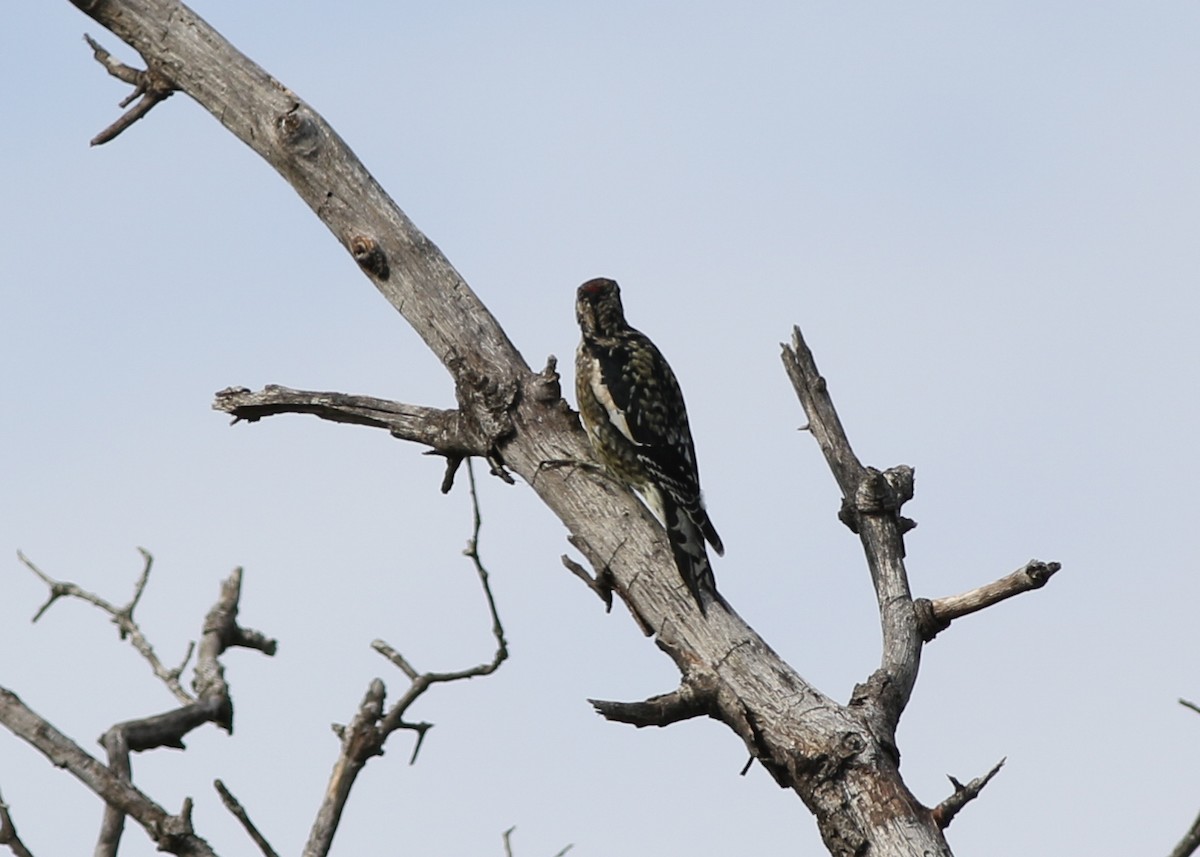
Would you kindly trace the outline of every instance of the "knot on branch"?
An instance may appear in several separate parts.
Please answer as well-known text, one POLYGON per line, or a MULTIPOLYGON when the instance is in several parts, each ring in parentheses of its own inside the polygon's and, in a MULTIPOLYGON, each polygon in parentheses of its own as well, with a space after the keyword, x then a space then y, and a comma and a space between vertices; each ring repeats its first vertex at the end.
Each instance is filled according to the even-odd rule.
POLYGON ((309 159, 316 154, 320 144, 320 134, 319 127, 310 113, 300 104, 294 104, 291 110, 276 119, 276 128, 279 134, 279 142, 295 156, 309 159))
POLYGON ((901 465, 882 472, 872 467, 863 468, 862 475, 851 497, 844 497, 837 517, 855 534, 860 533, 860 518, 866 515, 894 515, 902 535, 915 527, 917 522, 899 515, 900 508, 914 496, 915 472, 911 466, 901 465))
POLYGON ((519 399, 519 385, 513 377, 495 378, 468 365, 463 358, 455 356, 448 360, 447 364, 456 379, 456 394, 460 412, 478 441, 478 447, 487 450, 486 456, 492 473, 512 485, 513 480, 505 468, 498 447, 516 432, 511 414, 519 399))
POLYGON ((914 612, 916 616, 917 626, 924 642, 930 642, 942 631, 950 626, 951 620, 937 613, 931 600, 927 598, 916 598, 913 603, 914 612))
POLYGON ((369 236, 357 235, 351 238, 349 242, 349 248, 355 260, 363 270, 380 280, 385 281, 389 279, 390 269, 386 255, 375 239, 369 236))

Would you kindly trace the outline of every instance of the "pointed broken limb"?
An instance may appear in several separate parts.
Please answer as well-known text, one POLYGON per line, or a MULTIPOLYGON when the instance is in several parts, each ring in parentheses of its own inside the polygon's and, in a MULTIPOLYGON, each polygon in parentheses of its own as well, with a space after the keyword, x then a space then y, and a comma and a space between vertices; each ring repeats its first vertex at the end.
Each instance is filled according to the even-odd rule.
POLYGON ((899 515, 902 506, 913 494, 913 470, 903 465, 883 472, 863 466, 853 451, 814 358, 799 328, 794 326, 791 344, 781 345, 783 363, 808 420, 810 432, 814 435, 842 493, 842 507, 839 516, 861 539, 877 598, 883 642, 880 669, 865 683, 856 688, 852 703, 863 712, 876 736, 885 746, 894 747, 895 729, 911 695, 919 668, 922 644, 904 562, 905 548, 902 536, 916 524, 899 515))
POLYGON ((560 559, 564 566, 587 585, 605 604, 606 612, 611 612, 613 600, 613 591, 611 577, 611 573, 606 573, 603 568, 594 576, 564 553, 560 559))
POLYGON ((278 857, 277 853, 253 823, 245 810, 233 794, 229 791, 221 780, 217 778, 214 782, 214 787, 218 793, 224 805, 237 819, 265 857, 278 857))
POLYGON ((329 421, 382 428, 390 432, 396 438, 426 445, 443 454, 485 455, 486 447, 481 438, 473 437, 460 412, 406 404, 368 396, 297 390, 277 385, 269 385, 256 392, 240 387, 230 387, 217 393, 212 409, 230 414, 236 422, 253 422, 279 414, 310 414, 329 421))
POLYGON ((1041 588, 1061 567, 1060 563, 1031 560, 1022 567, 1000 579, 962 594, 930 600, 918 599, 917 606, 920 628, 923 639, 927 642, 949 626, 954 619, 976 612, 1019 594, 1041 588))
POLYGON ((639 702, 629 703, 588 699, 598 713, 609 720, 633 725, 639 728, 650 726, 662 727, 700 716, 713 716, 718 709, 716 702, 716 690, 710 683, 685 681, 677 690, 639 702))
POLYGON ((1001 759, 987 774, 972 780, 965 786, 952 776, 947 776, 954 788, 954 793, 931 811, 935 821, 941 829, 947 828, 955 816, 965 805, 976 798, 982 790, 999 771, 1004 765, 1007 759, 1001 759))
POLYGON ((448 493, 459 465, 466 456, 484 457, 491 467, 491 473, 512 484, 512 480, 494 446, 496 437, 488 432, 496 427, 473 418, 463 409, 447 410, 407 404, 368 396, 296 390, 277 385, 269 385, 257 392, 239 387, 230 387, 217 393, 212 408, 232 415, 235 422, 255 422, 265 417, 281 414, 311 414, 325 420, 386 429, 393 437, 430 446, 432 453, 447 457, 447 470, 441 486, 442 493, 448 493))
POLYGON ((420 672, 398 651, 382 640, 374 640, 372 647, 403 672, 410 681, 410 686, 402 696, 385 711, 386 687, 380 678, 372 681, 353 719, 346 725, 333 727, 340 740, 341 748, 303 853, 304 857, 324 857, 328 852, 350 793, 358 774, 371 758, 383 754, 385 741, 396 730, 409 730, 417 734, 409 764, 414 764, 426 734, 433 724, 404 720, 408 710, 432 685, 490 675, 508 658, 507 642, 490 585, 489 575, 479 553, 479 539, 482 523, 473 468, 469 459, 467 464, 472 506, 472 533, 463 554, 471 559, 488 607, 496 648, 491 660, 466 669, 450 672, 420 672))
POLYGON ((154 106, 172 95, 176 88, 169 78, 158 69, 149 64, 147 69, 139 70, 116 61, 107 50, 86 34, 85 39, 94 52, 94 58, 113 76, 135 87, 133 92, 119 103, 124 110, 137 99, 137 103, 118 119, 91 140, 91 146, 101 145, 112 140, 137 121, 147 115, 154 106))

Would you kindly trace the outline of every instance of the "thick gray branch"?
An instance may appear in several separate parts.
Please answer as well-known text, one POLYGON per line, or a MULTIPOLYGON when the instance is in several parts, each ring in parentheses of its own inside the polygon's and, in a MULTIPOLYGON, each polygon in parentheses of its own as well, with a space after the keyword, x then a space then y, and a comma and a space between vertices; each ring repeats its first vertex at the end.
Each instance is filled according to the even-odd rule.
POLYGON ((14 693, 0 686, 0 721, 11 731, 41 752, 57 767, 66 769, 113 808, 137 820, 157 844, 160 850, 189 857, 216 857, 207 842, 191 830, 190 803, 186 802, 180 815, 172 815, 131 784, 94 758, 25 705, 14 693))
POLYGON ((422 444, 446 455, 487 455, 489 438, 481 436, 459 410, 445 410, 406 404, 367 396, 296 390, 276 385, 269 385, 256 393, 246 388, 232 387, 216 393, 213 409, 233 415, 235 421, 255 422, 265 417, 281 414, 311 414, 325 420, 382 428, 398 438, 422 444))
POLYGON ((893 744, 895 728, 910 696, 918 674, 922 644, 904 563, 903 534, 915 524, 899 516, 901 505, 913 496, 913 471, 905 466, 883 472, 863 466, 852 449, 811 352, 797 326, 791 345, 782 345, 782 357, 787 372, 808 419, 808 429, 813 433, 844 496, 840 517, 860 536, 877 596, 883 641, 880 670, 855 690, 853 703, 861 707, 884 745, 893 744))

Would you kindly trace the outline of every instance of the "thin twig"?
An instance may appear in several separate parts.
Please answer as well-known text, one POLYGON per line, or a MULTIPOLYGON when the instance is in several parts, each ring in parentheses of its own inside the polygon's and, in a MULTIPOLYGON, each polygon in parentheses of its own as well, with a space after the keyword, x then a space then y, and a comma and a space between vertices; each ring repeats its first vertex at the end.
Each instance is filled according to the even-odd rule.
POLYGON ((265 857, 279 857, 276 852, 250 819, 247 813, 235 796, 229 791, 220 779, 216 779, 213 784, 221 798, 223 804, 239 821, 248 834, 258 847, 265 857))
POLYGON ((334 727, 341 741, 341 750, 326 790, 326 796, 311 830, 303 857, 324 857, 328 852, 351 789, 359 772, 369 759, 383 753, 383 746, 390 734, 400 729, 417 733, 409 763, 415 762, 432 723, 407 721, 404 717, 410 707, 434 684, 490 675, 508 658, 508 650, 504 631, 490 584, 489 574, 481 559, 479 544, 482 520, 473 468, 468 458, 467 467, 472 505, 472 532, 463 554, 471 558, 488 607, 496 649, 491 660, 466 669, 449 672, 420 672, 396 649, 380 638, 372 642, 371 647, 404 673, 412 683, 384 714, 385 689, 382 681, 374 679, 353 720, 344 727, 334 727))
POLYGON ((932 812, 933 817, 939 828, 944 829, 949 825, 957 813, 968 803, 978 797, 982 790, 1000 770, 1007 760, 1002 758, 988 773, 981 777, 976 778, 964 785, 950 775, 948 778, 954 788, 954 793, 938 805, 932 812))
POLYGON ((132 645, 150 665, 154 673, 180 702, 187 704, 196 700, 182 685, 179 678, 191 655, 193 645, 191 642, 182 663, 173 670, 165 667, 133 617, 133 613, 145 590, 153 563, 153 556, 143 548, 138 547, 143 559, 143 567, 130 602, 123 607, 119 607, 71 582, 56 580, 45 573, 20 551, 16 552, 19 560, 49 587, 49 596, 33 617, 33 622, 37 622, 60 597, 74 597, 91 604, 108 614, 117 627, 120 640, 128 639, 132 645))
MULTIPOLYGON (((1169 857, 1190 857, 1200 846, 1200 815, 1198 815, 1189 829, 1172 851, 1169 857)), ((1200 705, 1180 697, 1179 704, 1194 712, 1200 713, 1200 705)))
MULTIPOLYGON (((513 857, 513 852, 511 842, 511 836, 517 827, 513 826, 504 831, 502 835, 505 852, 505 857, 513 857)), ((556 857, 563 857, 575 846, 572 844, 568 844, 553 856, 556 857)))
POLYGON ((133 92, 119 103, 121 108, 126 108, 137 99, 137 103, 108 127, 95 136, 90 142, 94 146, 109 142, 146 115, 153 107, 173 94, 176 88, 171 80, 155 69, 140 70, 116 61, 107 50, 86 34, 85 39, 94 52, 94 58, 113 76, 135 87, 133 92))
POLYGON ((1183 837, 1170 854, 1170 857, 1190 857, 1200 846, 1200 816, 1197 817, 1183 837))
POLYGON ((16 857, 33 857, 32 853, 26 847, 19 837, 9 811, 9 807, 4 801, 0 794, 0 845, 7 845, 16 857))

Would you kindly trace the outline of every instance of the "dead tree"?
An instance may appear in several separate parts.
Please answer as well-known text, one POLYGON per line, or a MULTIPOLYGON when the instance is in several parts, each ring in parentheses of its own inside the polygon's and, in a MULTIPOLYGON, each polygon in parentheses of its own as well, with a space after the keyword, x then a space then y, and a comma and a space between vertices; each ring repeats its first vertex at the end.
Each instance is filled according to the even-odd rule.
MULTIPOLYGON (((197 645, 189 645, 179 667, 166 668, 133 616, 149 581, 154 558, 141 548, 144 565, 130 601, 119 607, 74 583, 52 578, 21 553, 18 558, 48 586, 49 597, 33 617, 35 622, 61 598, 76 598, 92 604, 110 617, 122 639, 128 640, 181 705, 162 713, 115 724, 99 738, 108 760, 103 764, 27 706, 10 690, 0 686, 0 722, 43 754, 55 765, 67 769, 105 802, 95 855, 113 857, 118 853, 127 816, 140 824, 162 852, 199 857, 215 857, 215 851, 193 826, 191 796, 174 815, 133 784, 131 754, 162 748, 186 749, 183 740, 193 730, 210 723, 232 734, 234 705, 221 658, 230 647, 251 648, 273 656, 278 644, 261 633, 244 628, 237 622, 243 575, 239 567, 223 582, 218 600, 205 616, 197 645), (190 693, 179 681, 194 652, 196 656, 190 693)), ((464 553, 471 560, 488 607, 496 648, 491 660, 452 672, 421 672, 384 640, 375 640, 371 647, 407 676, 409 687, 389 704, 383 679, 373 679, 350 722, 333 727, 339 741, 339 751, 303 852, 304 857, 324 857, 329 851, 357 776, 372 758, 382 755, 386 741, 397 731, 406 730, 416 734, 410 762, 415 762, 431 723, 406 718, 412 707, 432 686, 493 674, 508 657, 507 642, 479 550, 481 519, 473 471, 468 467, 473 513, 473 530, 464 553)), ((212 783, 221 799, 265 857, 277 854, 221 779, 212 783)), ((0 845, 7 845, 17 857, 31 857, 17 833, 9 808, 0 800, 0 845)))
POLYGON ((879 667, 840 704, 807 682, 729 607, 701 614, 679 582, 662 529, 631 494, 577 462, 591 458, 576 416, 562 397, 553 357, 539 373, 531 370, 500 326, 433 243, 412 224, 329 125, 300 98, 239 52, 188 7, 167 0, 72 0, 77 6, 141 54, 144 71, 120 64, 93 42, 97 58, 114 75, 134 86, 134 107, 92 142, 111 141, 176 90, 190 96, 277 170, 357 261, 363 273, 418 333, 450 373, 459 407, 450 411, 365 397, 268 387, 258 392, 233 387, 218 394, 214 407, 246 422, 281 413, 300 413, 386 429, 395 437, 424 445, 447 459, 446 490, 463 458, 479 457, 503 480, 519 476, 568 527, 571 543, 593 565, 593 576, 565 556, 564 563, 609 602, 615 591, 640 627, 675 662, 682 676, 678 689, 637 703, 594 701, 595 708, 609 720, 660 727, 697 715, 715 718, 740 735, 750 755, 813 812, 831 855, 949 855, 942 830, 996 771, 962 786, 932 808, 911 794, 899 772, 895 731, 917 679, 922 647, 957 618, 1046 583, 1059 564, 1034 561, 1003 578, 960 596, 934 599, 913 598, 904 564, 904 534, 915 525, 900 513, 913 491, 913 471, 904 465, 881 471, 864 465, 855 456, 812 355, 797 328, 783 348, 783 361, 814 435, 842 493, 839 517, 862 543, 878 603, 883 642, 879 667))

